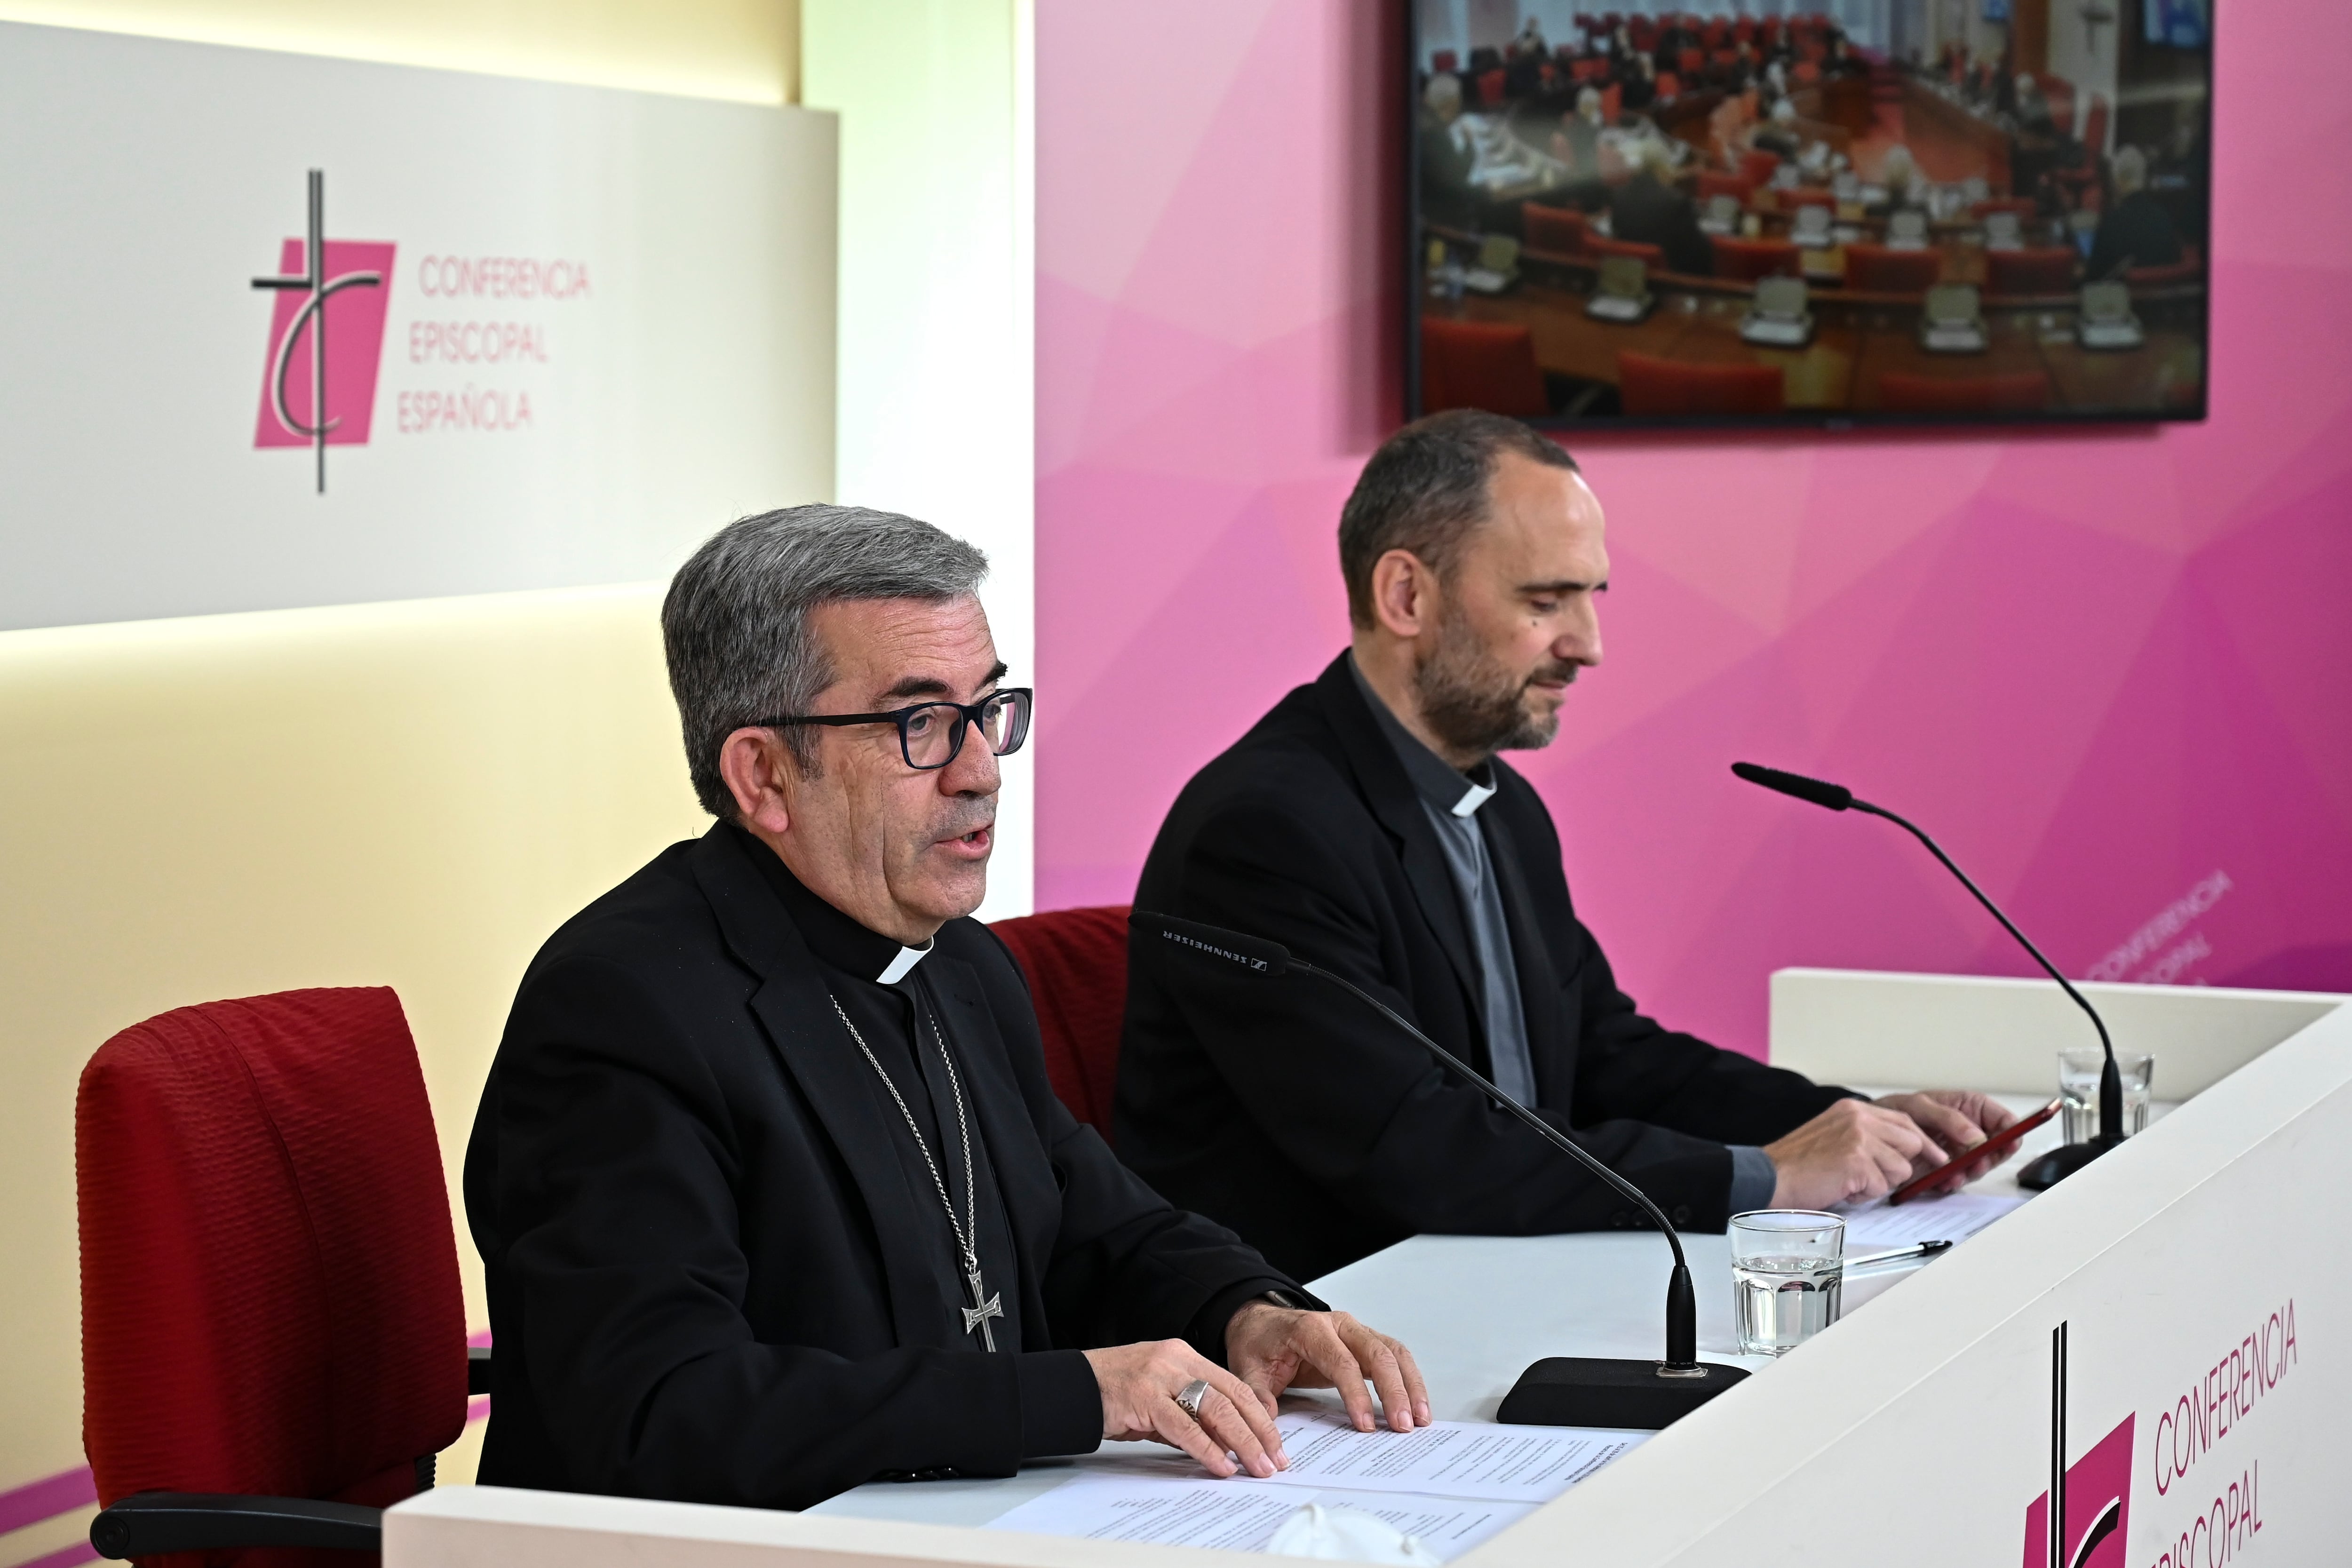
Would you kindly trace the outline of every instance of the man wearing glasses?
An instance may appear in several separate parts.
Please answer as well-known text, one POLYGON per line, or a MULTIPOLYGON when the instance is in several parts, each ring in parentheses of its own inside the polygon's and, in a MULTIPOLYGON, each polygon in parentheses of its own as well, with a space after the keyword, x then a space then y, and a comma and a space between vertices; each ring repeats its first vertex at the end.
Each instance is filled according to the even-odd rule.
POLYGON ((856 509, 811 505, 740 520, 709 540, 677 575, 662 611, 666 649, 695 789, 718 823, 700 839, 673 847, 562 928, 526 973, 478 1111, 465 1168, 467 1215, 487 1270, 499 1380, 479 1474, 484 1483, 798 1508, 874 1478, 1012 1474, 1023 1460, 1091 1449, 1104 1437, 1160 1438, 1222 1475, 1286 1464, 1271 1415, 1285 1386, 1335 1385, 1365 1430, 1381 1411, 1401 1431, 1428 1419, 1425 1391, 1403 1347, 1316 1303, 1228 1231, 1159 1199, 1053 1098, 1025 983, 1006 949, 969 914, 983 899, 1002 756, 1026 738, 1030 691, 1008 687, 977 594, 985 557, 922 521, 856 509))

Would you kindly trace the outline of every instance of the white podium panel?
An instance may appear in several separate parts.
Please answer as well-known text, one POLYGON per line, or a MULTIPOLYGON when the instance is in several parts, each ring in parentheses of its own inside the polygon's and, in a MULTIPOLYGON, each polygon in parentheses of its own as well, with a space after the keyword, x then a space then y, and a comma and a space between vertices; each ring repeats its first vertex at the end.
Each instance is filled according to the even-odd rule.
MULTIPOLYGON (((1754 1565, 1895 1561, 1916 1564, 2043 1563, 2053 1451, 2053 1330, 2066 1328, 2063 1460, 2068 1552, 2105 1511, 2119 1521, 2084 1568, 2338 1563, 2352 1538, 2352 1491, 2336 1479, 2331 1413, 2352 1394, 2352 1361, 2335 1352, 2352 1299, 2352 1259, 2327 1241, 2336 1195, 2352 1189, 2352 1011, 2347 998, 2199 991, 2146 996, 2123 1005, 2149 1038, 2183 1041, 2189 1078, 2236 1053, 2251 1059, 2118 1151, 1893 1286, 1858 1293, 1845 1320, 1701 1410, 1461 1557, 1461 1565, 1754 1565)), ((862 1488, 801 1515, 472 1489, 427 1493, 387 1516, 385 1568, 638 1564, 1146 1564, 1236 1561, 1240 1553, 973 1529, 1086 1466, 1083 1459, 1000 1482, 862 1488)), ((1326 1297, 1418 1346, 1440 1416, 1486 1420, 1515 1369, 1542 1355, 1655 1353, 1666 1261, 1655 1239, 1616 1234, 1527 1238, 1418 1237, 1316 1283, 1326 1297)), ((2023 1048, 1981 1028, 2014 1005, 2005 983, 1812 973, 1798 982, 1808 1007, 1775 1007, 1776 1058, 1842 1060, 1841 1076, 1863 1082, 1942 1080, 2004 1089, 2023 1048), (1948 1053, 1921 1072, 1892 1054, 1938 1038, 1948 1053), (1958 1046, 1985 1040, 1979 1071, 1958 1046)), ((1692 1237, 1705 1353, 1728 1355, 1727 1259, 1721 1237, 1692 1237)), ((2046 1093, 2049 1069, 2017 1089, 2046 1093)))

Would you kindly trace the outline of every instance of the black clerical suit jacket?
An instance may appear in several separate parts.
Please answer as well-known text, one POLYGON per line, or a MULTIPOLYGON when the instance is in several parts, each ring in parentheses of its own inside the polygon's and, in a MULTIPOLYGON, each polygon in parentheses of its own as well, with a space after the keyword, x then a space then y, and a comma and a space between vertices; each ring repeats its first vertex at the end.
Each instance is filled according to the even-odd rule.
MULTIPOLYGON (((1460 1080, 1361 1003, 1311 977, 1254 978, 1138 934, 1134 939, 1114 1128, 1121 1159, 1173 1202, 1230 1225, 1276 1265, 1307 1280, 1415 1233, 1524 1235, 1645 1225, 1637 1209, 1460 1080)), ((1490 1069, 1472 951, 1435 829, 1341 656, 1313 685, 1297 689, 1180 794, 1145 863, 1136 906, 1266 937, 1367 988, 1481 1071, 1490 1069)), ((1477 812, 1504 900, 1541 1113, 1638 1184, 1682 1227, 1719 1231, 1726 1225, 1734 1162, 1726 1144, 1769 1142, 1845 1094, 1667 1029, 1638 1013, 1571 905, 1551 818, 1526 780, 1497 760, 1495 796, 1477 812)))
MULTIPOLYGON (((497 1382, 479 1477, 486 1483, 759 1506, 802 1507, 883 1474, 1011 1475, 1023 1458, 1093 1449, 1100 1437, 1100 1396, 1080 1348, 1182 1335, 1226 1304, 1290 1281, 1222 1227, 1169 1207, 1062 1107, 1049 1088, 1031 1002, 1018 965, 984 925, 950 921, 923 960, 1018 1258, 982 1257, 989 1287, 1014 1306, 1022 1343, 988 1354, 959 1327, 964 1295, 940 1206, 898 1108, 839 1023, 821 968, 755 857, 770 850, 726 826, 669 850, 559 930, 529 967, 485 1089, 465 1166, 467 1215, 487 1270, 497 1382)), ((1222 1317, 1194 1342, 1222 1360, 1222 1317)))

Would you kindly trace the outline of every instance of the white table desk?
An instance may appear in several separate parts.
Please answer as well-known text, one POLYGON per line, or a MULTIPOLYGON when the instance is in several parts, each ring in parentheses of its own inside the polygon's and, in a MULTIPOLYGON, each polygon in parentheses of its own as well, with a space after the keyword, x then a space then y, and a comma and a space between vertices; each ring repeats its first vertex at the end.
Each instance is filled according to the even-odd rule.
MULTIPOLYGON (((2340 1482, 2340 1413, 2352 1400, 2343 1324, 2352 1321, 2352 1252, 2332 1243, 2352 1181, 2352 1011, 2344 997, 2095 986, 2120 1048, 2157 1050, 2160 1087, 2194 1095, 2148 1132, 1934 1262, 1883 1285, 1852 1282, 1844 1321, 1456 1560, 1462 1568, 1608 1563, 1613 1568, 1796 1568, 1887 1559, 1959 1568, 2030 1554, 2050 1477, 2054 1331, 2071 1328, 2065 1388, 2070 1528, 2115 1502, 2126 1510, 2119 1564, 2241 1560, 2251 1568, 2335 1565, 2352 1533, 2352 1491, 2340 1482)), ((476 1488, 428 1492, 387 1512, 384 1568, 841 1568, 844 1563, 1005 1568, 1208 1568, 1255 1560, 1201 1549, 971 1529, 1069 1476, 1070 1466, 1045 1466, 1008 1481, 865 1487, 804 1514, 476 1488)), ((1654 1236, 1612 1234, 1525 1239, 1419 1237, 1317 1281, 1319 1293, 1415 1345, 1441 1416, 1481 1420, 1530 1360, 1567 1352, 1651 1357, 1661 1349, 1665 1249, 1654 1236)), ((1774 1058, 1856 1086, 1918 1075, 2046 1098, 2055 1047, 2077 1042, 2083 1020, 2051 987, 1960 978, 1813 973, 1775 977, 1774 1058)), ((1722 1360, 1732 1346, 1725 1238, 1689 1237, 1704 1352, 1722 1360)))
MULTIPOLYGON (((1654 1357, 1663 1352, 1663 1301, 1671 1253, 1654 1232, 1613 1232, 1536 1237, 1419 1237, 1385 1249, 1311 1284, 1321 1298, 1404 1342, 1415 1352, 1438 1419, 1492 1421, 1503 1397, 1528 1364, 1544 1356, 1654 1357)), ((819 1514, 950 1525, 981 1525, 1100 1462, 1130 1451, 1166 1452, 1154 1445, 1110 1443, 1095 1456, 1031 1465, 1013 1479, 868 1484, 808 1510, 819 1514)), ((1732 1322, 1728 1243, 1724 1234, 1685 1233, 1682 1239, 1696 1288, 1702 1357, 1768 1373, 1771 1358, 1739 1355, 1732 1322)), ((1896 1266, 1859 1271, 1844 1286, 1843 1310, 1848 1318, 1920 1268, 1896 1266)), ((2022 1153, 1970 1189, 2019 1194, 2013 1177, 2025 1160, 2059 1142, 2056 1121, 2024 1139, 2022 1153)), ((2021 1113, 2045 1103, 2047 1097, 1998 1096, 2021 1113)), ((2152 1119, 2172 1109, 2158 1103, 2152 1119)))

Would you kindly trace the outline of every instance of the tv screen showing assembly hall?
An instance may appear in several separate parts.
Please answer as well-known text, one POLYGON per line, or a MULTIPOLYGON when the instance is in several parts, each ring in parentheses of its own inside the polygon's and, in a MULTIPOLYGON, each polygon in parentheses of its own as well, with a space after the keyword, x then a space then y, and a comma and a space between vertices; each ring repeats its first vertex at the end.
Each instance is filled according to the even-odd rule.
POLYGON ((1494 5, 1473 0, 1419 0, 1412 47, 1413 278, 1407 346, 1421 408, 1476 407, 1544 422, 1908 422, 2201 419, 2206 401, 2212 20, 2204 0, 2129 0, 2102 7, 2038 0, 1845 0, 1823 11, 1747 0, 1591 12, 1578 0, 1494 5))

